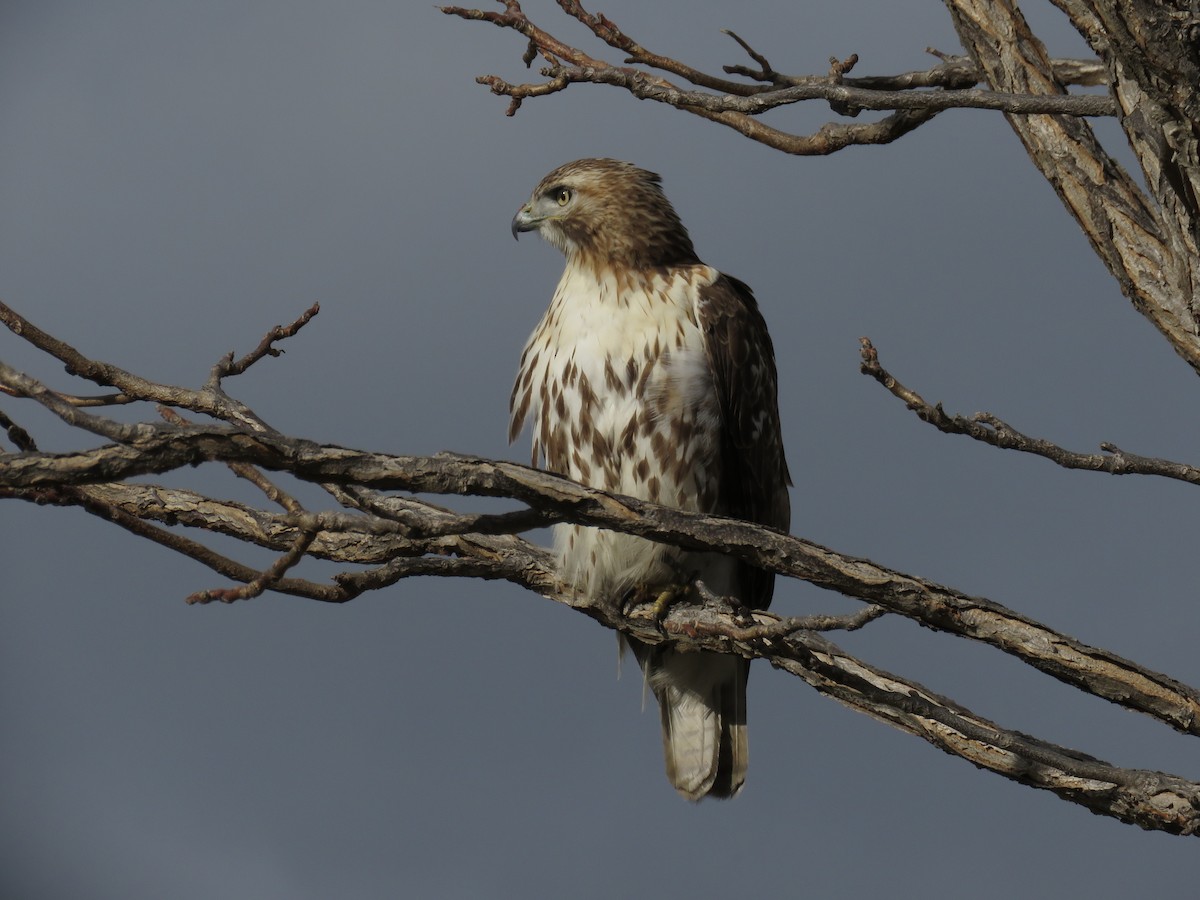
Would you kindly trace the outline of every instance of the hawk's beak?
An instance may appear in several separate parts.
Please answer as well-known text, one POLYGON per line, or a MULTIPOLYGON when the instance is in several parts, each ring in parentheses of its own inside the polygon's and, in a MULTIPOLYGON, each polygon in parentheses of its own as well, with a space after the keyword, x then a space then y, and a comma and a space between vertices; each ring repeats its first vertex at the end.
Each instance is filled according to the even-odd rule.
POLYGON ((512 219, 511 228, 514 239, 519 238, 519 233, 531 231, 536 229, 540 223, 540 219, 533 214, 528 203, 520 209, 512 219))

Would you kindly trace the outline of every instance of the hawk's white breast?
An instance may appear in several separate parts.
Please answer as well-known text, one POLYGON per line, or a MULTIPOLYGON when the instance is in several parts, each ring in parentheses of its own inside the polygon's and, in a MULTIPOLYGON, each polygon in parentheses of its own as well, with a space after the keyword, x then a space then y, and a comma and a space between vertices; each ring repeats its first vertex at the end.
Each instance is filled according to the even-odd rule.
MULTIPOLYGON (((721 414, 696 306, 699 290, 718 278, 716 270, 704 265, 631 274, 568 264, 548 310, 526 346, 512 402, 515 427, 528 414, 532 420, 534 463, 544 456, 547 467, 589 485, 687 510, 714 511, 719 483, 721 414)), ((633 586, 672 583, 700 575, 713 590, 727 591, 731 565, 722 556, 691 554, 643 539, 578 526, 559 526, 555 531, 564 576, 594 596, 616 596, 633 586)))

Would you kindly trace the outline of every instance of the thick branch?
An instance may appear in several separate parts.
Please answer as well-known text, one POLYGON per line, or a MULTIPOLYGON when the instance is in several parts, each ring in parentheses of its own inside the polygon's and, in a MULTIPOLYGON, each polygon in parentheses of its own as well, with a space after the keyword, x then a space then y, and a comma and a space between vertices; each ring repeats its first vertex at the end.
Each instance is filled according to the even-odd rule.
MULTIPOLYGON (((1161 214, 1165 182, 1155 179, 1159 167, 1147 168, 1146 153, 1141 158, 1159 202, 1153 204, 1124 170, 1104 150, 1086 122, 1070 116, 1009 116, 1009 121, 1034 162, 1083 229, 1093 247, 1138 310, 1149 319, 1193 369, 1200 373, 1200 328, 1192 308, 1197 272, 1195 245, 1188 252, 1187 241, 1176 224, 1161 214)), ((1064 94, 1045 50, 1012 0, 946 0, 960 38, 994 90, 1027 93, 1064 94)), ((1143 55, 1154 50, 1142 44, 1126 46, 1123 34, 1113 31, 1094 43, 1114 72, 1124 54, 1143 55)), ((1062 4, 1088 37, 1087 12, 1074 13, 1075 8, 1096 4, 1062 4)), ((1128 112, 1122 119, 1127 132, 1139 132, 1144 145, 1148 135, 1143 122, 1130 122, 1128 112)), ((1126 82, 1127 92, 1135 89, 1133 82, 1126 82)))
MULTIPOLYGON (((756 625, 742 625, 718 600, 699 607, 675 606, 662 623, 656 623, 651 612, 643 608, 626 615, 618 607, 590 605, 558 580, 549 554, 515 537, 491 538, 505 549, 490 548, 491 559, 398 559, 391 564, 359 574, 339 577, 339 586, 319 595, 309 591, 309 582, 281 578, 270 587, 320 599, 342 599, 335 594, 355 595, 415 575, 503 578, 589 614, 605 625, 653 643, 663 639, 659 627, 676 642, 719 652, 733 652, 770 661, 776 667, 802 678, 820 693, 917 736, 948 753, 1017 782, 1048 791, 1094 811, 1144 828, 1191 835, 1200 829, 1200 785, 1165 773, 1120 768, 1079 753, 1000 727, 917 684, 861 662, 801 626, 832 624, 804 619, 780 620, 758 612, 756 625)), ((251 585, 283 569, 279 563, 261 576, 249 570, 232 571, 217 561, 214 568, 251 585)), ((877 613, 857 616, 858 624, 877 613)))
MULTIPOLYGON (((948 753, 1017 782, 1048 791, 1096 812, 1145 828, 1192 835, 1200 828, 1200 784, 1159 772, 1119 768, 1086 755, 1000 727, 924 687, 864 663, 803 627, 835 624, 852 627, 877 614, 868 609, 853 622, 811 622, 808 617, 783 621, 764 613, 755 613, 756 623, 748 626, 738 621, 718 598, 699 607, 675 606, 660 625, 645 608, 626 614, 617 607, 592 605, 558 581, 550 555, 517 538, 501 536, 487 551, 490 558, 445 559, 441 558, 397 559, 391 564, 352 575, 338 576, 338 586, 319 591, 311 582, 280 578, 269 587, 323 600, 339 600, 416 575, 503 578, 582 611, 606 625, 653 643, 663 639, 659 627, 676 643, 763 659, 804 680, 822 694, 917 736, 948 753)), ((283 559, 265 573, 226 565, 220 556, 201 559, 228 576, 245 582, 251 590, 286 567, 283 559)), ((223 594, 211 592, 193 599, 237 599, 250 591, 237 589, 223 594)), ((93 509, 128 528, 130 520, 93 509)), ((80 489, 86 491, 143 487, 122 485, 80 489)))
POLYGON ((175 434, 160 435, 132 446, 115 445, 69 454, 24 454, 13 456, 0 474, 0 487, 18 488, 121 480, 135 475, 160 473, 204 461, 241 462, 290 473, 304 480, 357 485, 374 489, 510 497, 572 522, 605 527, 693 549, 716 549, 776 572, 863 599, 934 628, 989 643, 1070 684, 1155 717, 1186 733, 1200 734, 1200 692, 1108 652, 1077 641, 1002 606, 750 523, 683 512, 583 487, 558 476, 510 463, 444 454, 432 457, 400 457, 319 445, 274 434, 252 434, 215 427, 192 427, 175 434))
POLYGON ((1158 275, 1163 287, 1153 296, 1169 313, 1191 327, 1193 332, 1200 331, 1200 192, 1200 104, 1195 87, 1200 81, 1200 62, 1196 55, 1197 13, 1195 4, 1167 4, 1142 0, 1053 0, 1067 15, 1104 62, 1121 112, 1121 122, 1159 209, 1160 226, 1170 250, 1169 266, 1158 275))
MULTIPOLYGON (((1049 791, 1100 814, 1148 829, 1191 835, 1200 830, 1200 784, 1173 775, 1146 770, 1125 769, 1015 731, 1006 730, 926 688, 858 660, 824 638, 802 629, 780 637, 774 629, 741 625, 727 609, 714 608, 711 603, 698 608, 675 606, 661 626, 671 639, 704 649, 768 660, 772 665, 799 677, 822 694, 919 737, 947 753, 1022 784, 1049 791)), ((606 625, 652 643, 662 640, 650 612, 643 610, 628 618, 613 608, 588 606, 582 609, 606 625)), ((542 594, 580 608, 577 595, 553 593, 562 590, 549 571, 541 570, 534 577, 513 579, 542 594)))
MULTIPOLYGON (((452 455, 404 458, 317 444, 254 427, 190 423, 168 409, 165 424, 125 426, 87 412, 30 378, 0 363, 0 385, 19 397, 33 399, 77 427, 112 436, 118 443, 67 454, 38 453, 35 441, 5 415, 0 421, 21 452, 0 456, 0 496, 79 507, 200 562, 243 587, 210 589, 191 596, 191 602, 243 600, 269 590, 335 603, 418 575, 502 579, 562 602, 611 627, 652 643, 665 639, 686 646, 761 658, 804 679, 819 691, 985 768, 1141 827, 1192 835, 1200 825, 1200 786, 1171 775, 1120 768, 997 726, 910 682, 848 656, 811 630, 860 627, 891 611, 934 628, 989 643, 1063 680, 1192 734, 1200 734, 1200 693, 1101 649, 1089 647, 1003 607, 749 523, 683 512, 586 488, 556 476, 514 464, 452 455), (692 549, 722 551, 765 568, 872 602, 853 615, 784 618, 758 611, 748 622, 744 613, 698 586, 699 603, 677 605, 661 623, 646 606, 627 611, 616 604, 580 594, 559 580, 552 555, 510 532, 561 521, 609 528, 692 549), (253 481, 280 510, 275 513, 157 485, 111 483, 207 461, 222 462, 253 481), (249 568, 155 522, 198 526, 280 554, 265 570, 249 568), (385 490, 511 497, 529 509, 489 515, 458 514, 417 498, 379 494, 385 490), (350 511, 309 512, 259 470, 283 471, 321 485, 350 511), (328 585, 286 575, 306 555, 368 568, 338 573, 328 585)), ((211 383, 200 391, 149 384, 151 399, 170 394, 185 409, 202 405, 196 395, 223 396, 211 383)), ((269 355, 268 339, 251 356, 269 355)))
POLYGON ((863 664, 817 636, 796 635, 785 643, 792 660, 772 663, 804 679, 821 693, 917 736, 948 753, 1017 782, 1051 791, 1061 798, 1143 828, 1194 835, 1200 825, 1200 784, 1159 772, 1118 768, 1087 756, 1013 731, 1007 731, 918 685, 863 664))

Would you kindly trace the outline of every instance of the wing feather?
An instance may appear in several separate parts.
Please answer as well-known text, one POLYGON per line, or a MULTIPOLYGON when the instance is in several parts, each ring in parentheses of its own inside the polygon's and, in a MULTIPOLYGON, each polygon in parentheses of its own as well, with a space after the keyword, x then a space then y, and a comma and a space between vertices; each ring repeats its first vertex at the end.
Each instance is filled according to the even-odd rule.
MULTIPOLYGON (((774 349, 766 324, 750 288, 737 279, 722 274, 697 294, 697 318, 705 336, 706 349, 720 406, 722 421, 719 513, 787 531, 791 522, 788 490, 791 480, 783 450, 778 405, 778 386, 774 349)), ((739 580, 745 588, 742 600, 754 608, 764 608, 770 603, 775 576, 746 564, 739 568, 739 580)))

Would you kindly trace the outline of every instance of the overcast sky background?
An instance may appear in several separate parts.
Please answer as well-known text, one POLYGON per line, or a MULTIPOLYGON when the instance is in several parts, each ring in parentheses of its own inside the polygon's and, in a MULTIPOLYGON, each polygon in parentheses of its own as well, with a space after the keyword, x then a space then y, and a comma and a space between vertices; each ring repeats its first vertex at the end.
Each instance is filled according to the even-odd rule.
MULTIPOLYGON (((85 353, 163 382, 200 385, 214 361, 320 300, 321 313, 285 350, 227 386, 283 432, 370 450, 419 453, 446 449, 526 461, 528 436, 506 446, 507 397, 523 342, 547 303, 562 266, 553 247, 509 236, 510 216, 549 169, 579 156, 616 156, 659 172, 703 259, 752 284, 776 340, 796 535, 985 596, 1190 684, 1200 684, 1194 497, 1180 483, 1085 474, 935 432, 858 371, 857 338, 869 334, 896 376, 952 411, 990 410, 1027 432, 1085 451, 1109 440, 1131 451, 1195 462, 1196 378, 1121 295, 998 114, 951 111, 892 146, 792 159, 693 117, 595 86, 528 102, 515 118, 473 76, 496 72, 520 80, 520 37, 407 2, 5 2, 0 9, 0 298, 85 353)), ((615 638, 584 617, 500 583, 411 581, 338 607, 273 595, 232 606, 186 607, 187 594, 226 583, 208 570, 80 512, 7 503, 0 510, 0 896, 21 899, 731 896, 1158 896, 1195 891, 1196 841, 1141 831, 984 772, 819 696, 796 679, 757 664, 750 683, 751 768, 744 793, 733 802, 687 805, 666 784, 654 705, 643 711, 636 672, 617 680, 615 638)), ((646 46, 711 70, 745 60, 720 28, 734 28, 784 72, 823 73, 831 55, 860 54, 862 75, 927 67, 924 48, 959 49, 943 7, 917 2, 711 3, 607 1, 600 8, 646 46)), ((1049 680, 996 651, 887 619, 837 640, 869 661, 916 680, 1005 725, 1123 764, 1200 777, 1197 741, 1049 680)), ((50 451, 87 443, 24 402, 1 405, 50 451)), ((5 332, 0 357, 61 389, 88 389, 5 332)), ((774 608, 792 615, 857 608, 803 584, 780 583, 774 608)), ((1027 10, 1056 55, 1087 52, 1048 3, 1027 10)), ((171 482, 254 500, 227 472, 213 468, 171 476, 171 482)), ((584 39, 553 3, 529 0, 525 8, 555 34, 584 39)), ((807 132, 831 115, 817 105, 773 113, 770 122, 807 132)), ((1101 133, 1125 152, 1111 123, 1101 133)))

